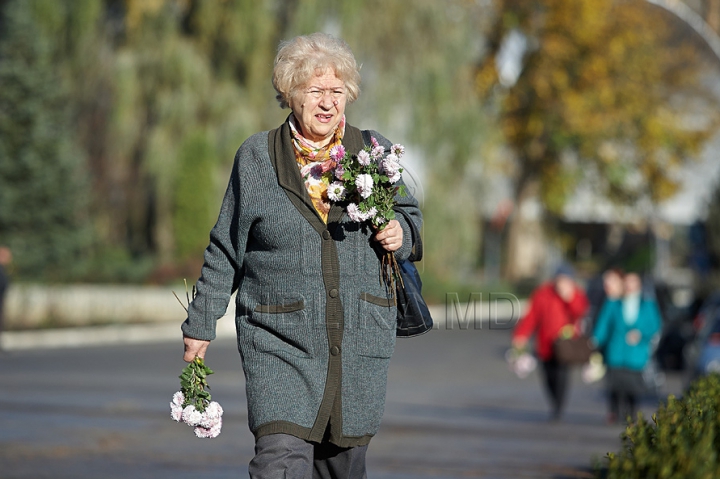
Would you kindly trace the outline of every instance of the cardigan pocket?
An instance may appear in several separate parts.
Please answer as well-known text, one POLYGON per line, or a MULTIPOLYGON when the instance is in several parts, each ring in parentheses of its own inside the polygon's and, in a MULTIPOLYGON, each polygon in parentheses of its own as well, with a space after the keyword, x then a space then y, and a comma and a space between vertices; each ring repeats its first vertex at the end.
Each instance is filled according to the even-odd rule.
POLYGON ((396 335, 396 315, 395 298, 380 297, 367 293, 360 293, 358 327, 355 333, 357 353, 361 356, 380 358, 390 358, 394 350, 396 335))
POLYGON ((257 352, 274 353, 286 353, 296 357, 305 358, 313 357, 315 350, 313 343, 313 337, 310 332, 303 299, 282 304, 258 304, 253 310, 246 324, 253 329, 252 338, 253 347, 257 352))

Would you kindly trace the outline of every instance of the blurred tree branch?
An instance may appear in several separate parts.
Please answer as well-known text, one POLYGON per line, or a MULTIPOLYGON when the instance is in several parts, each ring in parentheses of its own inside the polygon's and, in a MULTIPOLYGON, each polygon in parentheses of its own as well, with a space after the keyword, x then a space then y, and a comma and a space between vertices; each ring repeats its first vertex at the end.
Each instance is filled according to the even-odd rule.
MULTIPOLYGON (((478 94, 488 102, 496 102, 505 139, 514 153, 516 164, 514 187, 516 204, 520 205, 534 188, 547 213, 558 218, 579 185, 591 188, 600 196, 620 204, 631 205, 646 199, 654 204, 672 196, 678 190, 674 172, 695 155, 718 128, 717 98, 707 86, 707 79, 719 72, 705 70, 706 63, 686 28, 670 15, 639 0, 498 0, 495 19, 488 42, 488 53, 478 65, 476 80, 478 94), (503 48, 512 34, 525 38, 527 47, 520 58, 502 58, 503 48), (512 83, 502 82, 498 72, 504 62, 521 61, 521 69, 512 83)), ((520 215, 515 215, 511 224, 509 259, 516 256, 520 215)), ((514 270, 511 263, 507 272, 512 279, 514 270)))

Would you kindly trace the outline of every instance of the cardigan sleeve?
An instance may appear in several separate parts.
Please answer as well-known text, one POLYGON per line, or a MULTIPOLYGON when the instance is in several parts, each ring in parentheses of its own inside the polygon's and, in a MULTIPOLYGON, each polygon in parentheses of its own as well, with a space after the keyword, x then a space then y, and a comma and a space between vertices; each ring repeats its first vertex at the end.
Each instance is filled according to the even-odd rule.
POLYGON ((204 254, 204 262, 199 279, 196 284, 196 295, 189 306, 187 318, 181 328, 185 335, 196 339, 207 340, 215 340, 217 320, 224 315, 232 294, 238 286, 241 273, 242 258, 246 245, 250 227, 241 221, 240 209, 241 183, 239 166, 245 149, 242 145, 236 154, 234 164, 217 222, 210 232, 210 240, 204 254))

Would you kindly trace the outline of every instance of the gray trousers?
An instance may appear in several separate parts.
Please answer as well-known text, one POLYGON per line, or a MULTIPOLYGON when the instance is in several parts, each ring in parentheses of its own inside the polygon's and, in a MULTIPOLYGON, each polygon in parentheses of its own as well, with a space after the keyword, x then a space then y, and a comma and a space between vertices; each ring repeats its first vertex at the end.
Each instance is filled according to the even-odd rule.
POLYGON ((261 437, 256 441, 254 458, 250 462, 248 471, 251 479, 366 479, 365 457, 368 445, 351 448, 341 448, 329 443, 317 444, 309 442, 287 434, 273 434, 261 437))

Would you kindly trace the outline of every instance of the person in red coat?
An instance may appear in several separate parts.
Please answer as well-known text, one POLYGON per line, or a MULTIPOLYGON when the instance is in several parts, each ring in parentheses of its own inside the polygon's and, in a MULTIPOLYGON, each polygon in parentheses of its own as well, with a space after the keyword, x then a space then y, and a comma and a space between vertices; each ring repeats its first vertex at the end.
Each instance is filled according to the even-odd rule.
POLYGON ((539 286, 532 294, 527 311, 517 324, 513 333, 512 346, 518 349, 525 349, 529 340, 534 334, 536 353, 542 365, 544 381, 552 406, 552 419, 557 420, 561 417, 567 389, 569 373, 568 365, 559 363, 553 352, 553 343, 561 336, 574 335, 579 333, 579 322, 587 311, 589 303, 585 293, 575 281, 572 268, 563 264, 557 270, 551 280, 539 286))

